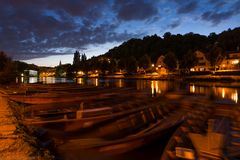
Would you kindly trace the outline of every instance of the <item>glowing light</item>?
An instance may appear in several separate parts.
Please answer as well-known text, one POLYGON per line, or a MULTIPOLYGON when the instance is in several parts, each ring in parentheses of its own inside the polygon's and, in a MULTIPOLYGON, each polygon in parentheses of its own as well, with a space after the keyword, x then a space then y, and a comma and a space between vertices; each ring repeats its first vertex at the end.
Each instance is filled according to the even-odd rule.
POLYGON ((233 59, 232 64, 238 64, 239 62, 239 60, 237 59, 235 60, 234 61, 233 59))
POLYGON ((235 103, 238 103, 238 93, 236 89, 235 92, 236 93, 232 93, 231 98, 235 103))
POLYGON ((152 68, 153 67, 156 65, 152 64, 152 68))
POLYGON ((222 98, 225 98, 225 89, 223 87, 222 92, 222 98))
POLYGON ((99 85, 98 80, 99 79, 95 79, 95 86, 98 86, 99 85))
POLYGON ((195 85, 193 84, 194 85, 190 85, 190 93, 195 93, 195 85))
POLYGON ((29 77, 29 83, 37 83, 38 81, 37 77, 29 77))
POLYGON ((123 79, 119 79, 118 83, 118 87, 121 88, 123 87, 123 79))
POLYGON ((190 71, 195 71, 195 69, 193 68, 191 68, 190 71))
POLYGON ((77 81, 78 84, 83 84, 83 78, 78 78, 77 81))
POLYGON ((151 83, 152 97, 154 94, 154 85, 152 80, 151 83))

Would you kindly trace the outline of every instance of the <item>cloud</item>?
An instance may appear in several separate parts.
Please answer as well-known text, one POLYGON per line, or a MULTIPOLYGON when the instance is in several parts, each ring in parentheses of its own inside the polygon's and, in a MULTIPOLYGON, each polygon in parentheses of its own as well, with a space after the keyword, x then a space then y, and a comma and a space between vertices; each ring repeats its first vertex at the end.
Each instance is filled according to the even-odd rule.
POLYGON ((218 24, 227 19, 240 13, 240 0, 228 2, 227 0, 222 1, 212 0, 198 1, 194 0, 186 1, 181 0, 161 1, 133 0, 43 0, 34 1, 32 0, 0 0, 0 50, 4 50, 15 59, 27 59, 43 57, 60 54, 71 54, 72 48, 81 50, 87 50, 90 45, 100 45, 115 41, 119 43, 132 38, 136 38, 144 36, 149 33, 151 28, 155 28, 151 32, 161 32, 161 28, 175 28, 185 22, 173 18, 184 19, 185 14, 191 13, 195 18, 196 14, 200 15, 201 20, 208 21, 214 24, 218 24), (209 8, 204 6, 206 2, 210 4, 209 8), (64 48, 63 50, 59 50, 59 48, 64 48), (219 6, 218 8, 212 6, 219 6), (65 48, 71 48, 70 50, 65 48))
POLYGON ((2 0, 0 3, 0 42, 0 49, 6 51, 13 59, 28 59, 48 56, 51 55, 71 54, 70 51, 65 49, 60 51, 55 48, 67 48, 86 49, 86 46, 90 44, 101 44, 114 41, 124 41, 136 35, 126 32, 115 32, 115 30, 119 25, 118 21, 114 21, 113 19, 104 19, 103 13, 109 14, 110 10, 105 8, 111 8, 110 4, 105 0, 90 0, 92 1, 84 0, 79 1, 77 0, 71 0, 71 2, 63 0, 58 0, 46 1, 48 0, 36 1, 25 0, 19 1, 14 1, 2 0))
POLYGON ((197 10, 198 5, 197 1, 190 1, 189 3, 185 4, 181 4, 177 11, 177 13, 182 14, 190 13, 194 11, 196 8, 197 10))
POLYGON ((207 11, 208 12, 204 12, 201 16, 202 19, 208 21, 212 22, 214 24, 218 24, 222 21, 230 18, 231 16, 232 18, 233 12, 231 11, 221 12, 217 13, 219 12, 215 12, 207 11))
POLYGON ((150 3, 143 0, 137 0, 139 1, 133 0, 117 0, 115 4, 113 5, 113 9, 116 13, 118 18, 121 20, 127 21, 134 20, 144 20, 152 17, 158 14, 158 10, 157 9, 154 5, 154 3, 150 3))
POLYGON ((222 0, 223 1, 217 0, 209 0, 207 1, 211 4, 215 6, 213 7, 220 8, 218 7, 223 7, 226 3, 226 2, 222 0))
MULTIPOLYGON (((201 16, 201 19, 207 21, 211 22, 214 25, 216 25, 220 23, 225 20, 229 19, 235 15, 236 15, 240 14, 240 10, 239 9, 240 5, 240 1, 236 1, 236 2, 229 6, 229 7, 226 11, 222 11, 218 9, 213 10, 209 11, 205 11, 201 16)), ((213 4, 214 3, 218 3, 213 0, 211 0, 213 4)))
POLYGON ((169 23, 168 28, 173 29, 177 27, 181 24, 181 21, 180 20, 177 20, 173 21, 170 25, 169 23))

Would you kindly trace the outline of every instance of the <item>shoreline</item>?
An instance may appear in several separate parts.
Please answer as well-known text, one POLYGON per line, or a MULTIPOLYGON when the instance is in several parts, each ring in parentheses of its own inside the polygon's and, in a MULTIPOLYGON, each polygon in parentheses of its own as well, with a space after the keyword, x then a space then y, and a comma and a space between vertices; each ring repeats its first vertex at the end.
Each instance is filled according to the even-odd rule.
POLYGON ((0 142, 0 157, 4 157, 4 160, 14 160, 12 159, 30 160, 34 159, 43 160, 47 159, 50 160, 54 159, 54 156, 51 155, 49 151, 43 148, 41 148, 39 143, 37 140, 37 138, 30 134, 30 132, 29 128, 24 125, 23 125, 20 113, 17 110, 18 107, 22 107, 17 104, 13 102, 9 101, 6 94, 0 89, 0 104, 1 108, 0 110, 1 114, 0 119, 0 133, 1 137, 0 142))

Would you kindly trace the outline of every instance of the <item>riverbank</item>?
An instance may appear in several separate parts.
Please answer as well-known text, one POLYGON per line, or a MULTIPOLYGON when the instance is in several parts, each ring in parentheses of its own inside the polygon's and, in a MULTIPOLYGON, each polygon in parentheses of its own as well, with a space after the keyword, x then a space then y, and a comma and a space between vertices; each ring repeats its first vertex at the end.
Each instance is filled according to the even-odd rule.
POLYGON ((18 105, 14 103, 10 103, 8 99, 4 94, 0 92, 0 107, 1 105, 0 111, 1 115, 0 116, 0 157, 1 160, 13 160, 17 159, 22 160, 47 160, 45 159, 51 160, 55 158, 50 154, 49 150, 45 150, 40 147, 36 138, 30 135, 30 132, 27 127, 23 125, 21 118, 21 117, 13 105, 18 105))

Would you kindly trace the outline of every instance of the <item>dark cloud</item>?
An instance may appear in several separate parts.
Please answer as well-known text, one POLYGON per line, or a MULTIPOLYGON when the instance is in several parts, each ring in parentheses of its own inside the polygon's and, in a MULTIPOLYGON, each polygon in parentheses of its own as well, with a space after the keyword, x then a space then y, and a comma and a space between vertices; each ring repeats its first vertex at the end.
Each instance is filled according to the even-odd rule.
POLYGON ((139 1, 133 0, 117 0, 115 4, 114 3, 113 8, 116 13, 118 18, 121 20, 129 21, 130 20, 144 20, 152 17, 158 14, 158 10, 157 9, 154 5, 154 3, 150 3, 143 0, 137 0, 139 1))
POLYGON ((106 20, 102 20, 105 8, 111 8, 109 3, 105 0, 71 0, 70 2, 65 0, 50 0, 52 1, 45 0, 33 1, 27 0, 15 1, 1 0, 0 5, 0 49, 6 52, 15 59, 28 59, 40 57, 44 57, 50 55, 65 54, 69 54, 66 49, 66 52, 63 51, 59 52, 59 48, 67 48, 85 49, 88 44, 103 44, 107 42, 118 41, 122 41, 130 38, 135 35, 126 32, 120 33, 119 32, 115 33, 115 30, 118 26, 118 22, 113 21, 110 23, 106 20))
POLYGON ((231 16, 232 18, 233 13, 232 11, 220 12, 221 13, 208 11, 206 12, 204 12, 201 16, 202 19, 208 21, 212 22, 214 24, 218 24, 222 21, 230 18, 231 16))
MULTIPOLYGON (((240 1, 237 1, 231 5, 227 11, 222 11, 218 9, 213 10, 204 12, 201 16, 201 19, 207 21, 212 22, 212 24, 216 25, 220 23, 225 20, 229 19, 235 15, 240 14, 240 10, 239 9, 240 5, 240 1)), ((211 1, 214 2, 214 0, 211 1)))
POLYGON ((177 27, 181 24, 181 21, 180 20, 177 20, 173 21, 170 25, 169 23, 168 28, 173 29, 177 27))
POLYGON ((182 14, 190 13, 196 9, 197 9, 198 5, 197 1, 191 1, 185 4, 181 4, 177 11, 177 13, 182 14))
POLYGON ((214 7, 219 8, 219 7, 223 7, 226 3, 225 1, 221 0, 208 0, 210 4, 214 5, 214 7))

